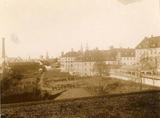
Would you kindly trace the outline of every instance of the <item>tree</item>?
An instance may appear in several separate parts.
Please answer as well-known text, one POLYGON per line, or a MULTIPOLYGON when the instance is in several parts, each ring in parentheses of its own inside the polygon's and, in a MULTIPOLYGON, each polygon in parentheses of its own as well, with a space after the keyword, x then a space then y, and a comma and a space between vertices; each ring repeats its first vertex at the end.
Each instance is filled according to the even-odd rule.
POLYGON ((101 78, 103 74, 104 76, 106 73, 106 68, 107 66, 105 62, 103 61, 98 61, 96 62, 95 62, 94 66, 94 70, 101 78))
POLYGON ((153 72, 153 74, 155 74, 157 69, 157 59, 152 57, 148 58, 150 57, 144 57, 146 58, 142 58, 140 61, 140 67, 141 71, 145 70, 149 70, 153 72))
MULTIPOLYGON (((37 63, 33 62, 14 62, 16 63, 11 63, 7 66, 10 66, 4 71, 6 71, 3 78, 0 82, 1 82, 1 87, 2 91, 0 92, 3 92, 5 95, 5 92, 13 89, 13 87, 16 92, 16 89, 15 89, 19 84, 20 81, 23 81, 23 79, 30 78, 37 78, 39 75, 38 71, 40 67, 41 66, 37 63)), ((12 93, 13 95, 13 92, 12 93)))
MULTIPOLYGON (((140 88, 142 91, 142 84, 143 86, 142 77, 142 72, 146 70, 147 71, 148 71, 152 72, 152 76, 153 75, 157 74, 157 58, 151 57, 142 57, 140 60, 140 68, 139 72, 140 70, 139 76, 141 80, 141 84, 140 88)), ((154 82, 154 79, 153 80, 154 82)))

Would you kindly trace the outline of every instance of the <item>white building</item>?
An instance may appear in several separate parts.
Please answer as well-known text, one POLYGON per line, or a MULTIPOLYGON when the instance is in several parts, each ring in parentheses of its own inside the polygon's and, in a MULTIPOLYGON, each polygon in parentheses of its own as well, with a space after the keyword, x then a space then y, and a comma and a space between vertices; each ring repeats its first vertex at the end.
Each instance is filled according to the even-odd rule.
POLYGON ((72 51, 62 55, 60 59, 60 67, 62 72, 67 72, 71 74, 71 75, 88 76, 92 76, 98 74, 96 73, 94 64, 100 60, 106 63, 106 65, 110 68, 114 67, 113 66, 121 64, 122 65, 130 65, 135 64, 135 60, 134 55, 135 54, 133 49, 128 49, 121 48, 119 49, 115 48, 117 49, 103 50, 97 50, 99 49, 92 50, 88 50, 84 52, 80 51, 76 52, 72 51), (120 57, 116 56, 119 54, 120 54, 120 57))
POLYGON ((124 49, 121 51, 120 52, 120 64, 123 65, 135 65, 136 63, 135 54, 135 50, 133 49, 127 48, 129 49, 124 49))
POLYGON ((72 66, 75 65, 74 61, 75 63, 75 59, 79 54, 76 52, 72 52, 74 51, 70 52, 69 52, 64 55, 64 54, 61 56, 59 62, 60 60, 60 68, 62 72, 68 72, 72 73, 73 72, 75 67, 72 66))
POLYGON ((73 68, 72 74, 82 76, 91 76, 95 75, 94 68, 94 63, 96 62, 90 61, 75 61, 73 65, 74 65, 73 68))
POLYGON ((112 55, 116 55, 116 59, 113 60, 115 60, 115 64, 124 65, 135 65, 136 64, 135 55, 135 49, 129 48, 116 48, 112 49, 113 51, 112 50, 112 55))
POLYGON ((87 76, 92 76, 96 73, 93 72, 93 67, 95 62, 92 60, 90 59, 92 58, 87 55, 86 56, 86 52, 82 52, 78 51, 79 52, 70 51, 72 52, 69 52, 61 56, 60 61, 60 67, 62 72, 68 72, 72 75, 87 76))
POLYGON ((139 61, 143 58, 147 57, 151 57, 156 58, 160 57, 160 36, 156 36, 158 37, 153 37, 147 38, 147 37, 139 43, 137 47, 136 48, 136 60, 139 61))
POLYGON ((78 51, 76 52, 72 50, 72 51, 62 55, 60 59, 60 67, 62 72, 68 72, 73 75, 88 76, 92 76, 96 74, 96 72, 94 72, 94 64, 98 61, 100 60, 105 62, 107 66, 113 65, 128 66, 136 66, 140 64, 140 60, 143 58, 149 58, 153 59, 151 61, 156 63, 157 69, 159 73, 160 71, 160 36, 158 37, 154 37, 146 38, 142 41, 138 45, 135 49, 127 48, 113 48, 109 50, 97 50, 99 49, 91 50, 86 50, 85 52, 81 51, 78 51))
POLYGON ((160 36, 157 36, 155 37, 152 36, 148 38, 146 37, 139 43, 135 50, 136 53, 135 54, 136 62, 139 64, 141 60, 145 58, 150 59, 150 62, 151 60, 154 64, 155 62, 156 67, 158 72, 160 72, 160 36))

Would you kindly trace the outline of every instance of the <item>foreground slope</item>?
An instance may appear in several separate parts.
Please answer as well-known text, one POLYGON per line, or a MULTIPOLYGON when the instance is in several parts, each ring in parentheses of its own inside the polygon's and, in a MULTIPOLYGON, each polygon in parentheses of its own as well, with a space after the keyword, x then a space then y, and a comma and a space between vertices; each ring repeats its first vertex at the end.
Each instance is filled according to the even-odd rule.
POLYGON ((19 117, 30 118, 79 118, 159 118, 160 116, 160 91, 145 91, 147 92, 142 92, 130 93, 122 94, 110 95, 98 97, 93 97, 74 99, 64 100, 35 102, 16 104, 14 104, 2 105, 2 113, 9 117, 15 118, 19 117))

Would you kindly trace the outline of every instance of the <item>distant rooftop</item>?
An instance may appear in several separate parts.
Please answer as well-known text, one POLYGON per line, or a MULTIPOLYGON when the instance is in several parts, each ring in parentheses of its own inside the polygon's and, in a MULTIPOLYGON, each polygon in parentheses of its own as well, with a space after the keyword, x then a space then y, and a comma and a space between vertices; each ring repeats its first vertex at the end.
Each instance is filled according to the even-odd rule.
POLYGON ((119 54, 120 52, 120 56, 123 57, 135 57, 135 49, 129 48, 118 48, 116 49, 119 54))
POLYGON ((101 50, 95 49, 91 50, 87 50, 83 52, 79 51, 75 52, 75 51, 68 52, 61 57, 76 57, 74 58, 78 61, 100 61, 98 60, 107 61, 116 61, 118 53, 119 55, 120 53, 121 57, 134 57, 135 55, 135 50, 130 48, 113 48, 109 50, 101 50))
POLYGON ((144 40, 141 41, 136 48, 136 49, 140 49, 153 48, 160 48, 160 36, 154 36, 156 37, 150 36, 152 37, 147 38, 149 37, 145 37, 144 40))
POLYGON ((79 52, 73 51, 69 51, 71 52, 68 52, 61 56, 64 57, 76 57, 82 54, 81 53, 79 50, 79 52))

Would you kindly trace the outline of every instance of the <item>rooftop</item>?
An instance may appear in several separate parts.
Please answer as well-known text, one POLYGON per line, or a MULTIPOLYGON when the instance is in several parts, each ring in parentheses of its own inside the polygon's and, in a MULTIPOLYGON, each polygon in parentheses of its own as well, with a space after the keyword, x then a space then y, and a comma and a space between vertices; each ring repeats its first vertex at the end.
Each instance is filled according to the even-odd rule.
POLYGON ((140 49, 153 48, 160 48, 160 36, 154 36, 156 37, 150 36, 152 37, 147 38, 149 37, 146 37, 140 42, 136 48, 136 49, 140 49))
POLYGON ((79 51, 75 52, 76 51, 67 52, 67 53, 62 56, 64 57, 75 57, 77 61, 100 61, 98 60, 107 61, 116 61, 117 55, 119 54, 123 57, 134 57, 135 55, 135 50, 130 48, 113 48, 109 50, 101 50, 95 49, 91 50, 87 50, 83 52, 79 51))

